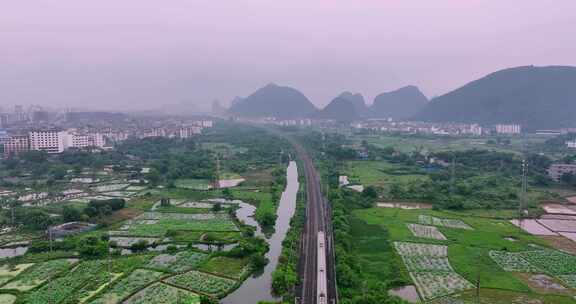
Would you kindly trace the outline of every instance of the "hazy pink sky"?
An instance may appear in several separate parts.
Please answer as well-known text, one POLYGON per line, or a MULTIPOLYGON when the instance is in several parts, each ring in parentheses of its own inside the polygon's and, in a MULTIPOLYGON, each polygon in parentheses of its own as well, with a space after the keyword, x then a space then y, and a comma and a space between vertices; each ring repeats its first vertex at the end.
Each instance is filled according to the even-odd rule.
POLYGON ((576 0, 382 0, 376 1, 332 0, 232 0, 228 1, 206 0, 10 0, 3 3, 0 13, 0 105, 27 104, 130 108, 147 108, 184 101, 205 104, 216 98, 226 103, 236 95, 245 96, 269 82, 297 87, 317 105, 323 105, 344 90, 363 93, 369 102, 379 93, 410 84, 417 85, 429 96, 441 94, 498 69, 521 65, 576 65, 576 0))

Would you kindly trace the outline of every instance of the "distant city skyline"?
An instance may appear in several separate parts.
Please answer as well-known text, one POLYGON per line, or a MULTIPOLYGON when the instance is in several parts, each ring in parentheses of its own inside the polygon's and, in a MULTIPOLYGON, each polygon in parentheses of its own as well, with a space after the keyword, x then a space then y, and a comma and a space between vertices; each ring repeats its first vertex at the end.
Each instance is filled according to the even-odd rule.
POLYGON ((301 91, 319 108, 344 91, 360 92, 369 104, 377 94, 407 85, 416 85, 429 97, 442 94, 496 70, 523 65, 576 65, 576 39, 571 39, 576 25, 576 0, 559 0, 552 2, 524 0, 455 0, 417 1, 413 0, 367 1, 275 1, 253 0, 221 1, 177 0, 168 2, 156 0, 93 1, 51 0, 23 0, 6 2, 0 14, 0 106, 16 104, 80 108, 99 110, 141 110, 161 108, 165 105, 187 103, 205 109, 216 99, 227 105, 234 96, 244 96, 269 83, 291 86, 301 91))

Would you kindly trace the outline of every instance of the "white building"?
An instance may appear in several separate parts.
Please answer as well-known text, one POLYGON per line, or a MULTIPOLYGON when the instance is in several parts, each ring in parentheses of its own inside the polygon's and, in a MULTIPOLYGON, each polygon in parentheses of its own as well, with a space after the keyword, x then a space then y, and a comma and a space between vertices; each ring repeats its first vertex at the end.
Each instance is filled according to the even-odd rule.
POLYGON ((57 153, 61 153, 67 148, 67 144, 68 136, 67 132, 59 130, 43 130, 41 131, 33 131, 29 132, 30 150, 44 151, 51 154, 57 153))
POLYGON ((203 120, 200 122, 200 126, 204 128, 212 128, 213 126, 213 121, 209 120, 203 120))
POLYGON ((572 140, 570 141, 566 141, 565 143, 568 149, 569 148, 576 149, 576 140, 572 140))
POLYGON ((521 132, 521 125, 517 124, 498 124, 494 127, 496 127, 496 133, 499 134, 520 134, 521 132))
POLYGON ((183 139, 191 138, 192 137, 196 135, 198 135, 202 133, 202 127, 196 126, 193 126, 189 127, 183 127, 179 129, 179 137, 183 139))

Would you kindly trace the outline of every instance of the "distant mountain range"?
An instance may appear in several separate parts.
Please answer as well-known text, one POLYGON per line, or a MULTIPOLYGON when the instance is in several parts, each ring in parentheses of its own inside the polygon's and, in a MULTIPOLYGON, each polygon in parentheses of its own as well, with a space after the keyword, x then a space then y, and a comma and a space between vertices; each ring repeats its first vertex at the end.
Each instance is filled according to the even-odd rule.
POLYGON ((363 118, 383 118, 408 119, 437 122, 457 122, 486 124, 513 123, 521 124, 528 129, 551 129, 576 126, 576 67, 560 66, 537 67, 525 66, 498 71, 430 101, 426 97, 416 86, 408 86, 378 95, 371 106, 367 106, 362 95, 357 93, 345 92, 336 97, 323 109, 319 110, 300 92, 293 88, 271 84, 260 89, 246 98, 235 98, 228 112, 234 115, 253 117, 273 116, 280 118, 308 117, 351 121, 363 118))
POLYGON ((369 110, 369 116, 375 118, 408 119, 415 115, 425 108, 428 103, 427 97, 415 86, 406 86, 394 91, 383 93, 375 97, 374 102, 369 110))
POLYGON ((518 123, 529 129, 560 128, 576 125, 576 67, 560 66, 537 67, 531 66, 524 66, 499 71, 467 84, 460 88, 434 99, 430 103, 422 112, 414 117, 419 120, 430 121, 451 121, 487 124, 508 123, 518 123))
POLYGON ((344 92, 335 98, 326 106, 313 115, 315 118, 332 119, 340 121, 352 121, 360 118, 366 116, 367 108, 363 96, 360 94, 355 94, 348 92, 344 92))
POLYGON ((262 88, 245 98, 235 98, 229 110, 229 114, 248 117, 269 117, 288 118, 307 117, 316 111, 315 106, 309 101, 307 97, 297 90, 293 88, 285 86, 279 86, 274 84, 270 84, 262 88))

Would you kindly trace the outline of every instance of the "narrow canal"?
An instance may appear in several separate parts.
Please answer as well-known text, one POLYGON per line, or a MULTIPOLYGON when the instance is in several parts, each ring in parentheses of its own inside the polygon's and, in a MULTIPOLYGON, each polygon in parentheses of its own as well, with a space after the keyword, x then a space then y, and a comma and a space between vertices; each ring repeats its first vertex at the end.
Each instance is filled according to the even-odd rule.
POLYGON ((296 162, 291 161, 287 169, 287 184, 281 198, 277 212, 278 217, 275 226, 275 231, 269 238, 265 238, 257 222, 250 217, 254 214, 255 208, 241 208, 243 214, 236 215, 247 224, 257 227, 257 235, 264 237, 270 246, 270 250, 266 255, 269 261, 262 273, 259 273, 255 276, 249 278, 235 291, 221 301, 222 304, 233 304, 256 303, 259 301, 279 301, 280 299, 272 295, 272 273, 276 268, 282 248, 282 243, 290 227, 290 221, 295 212, 297 195, 299 186, 297 168, 296 162))

